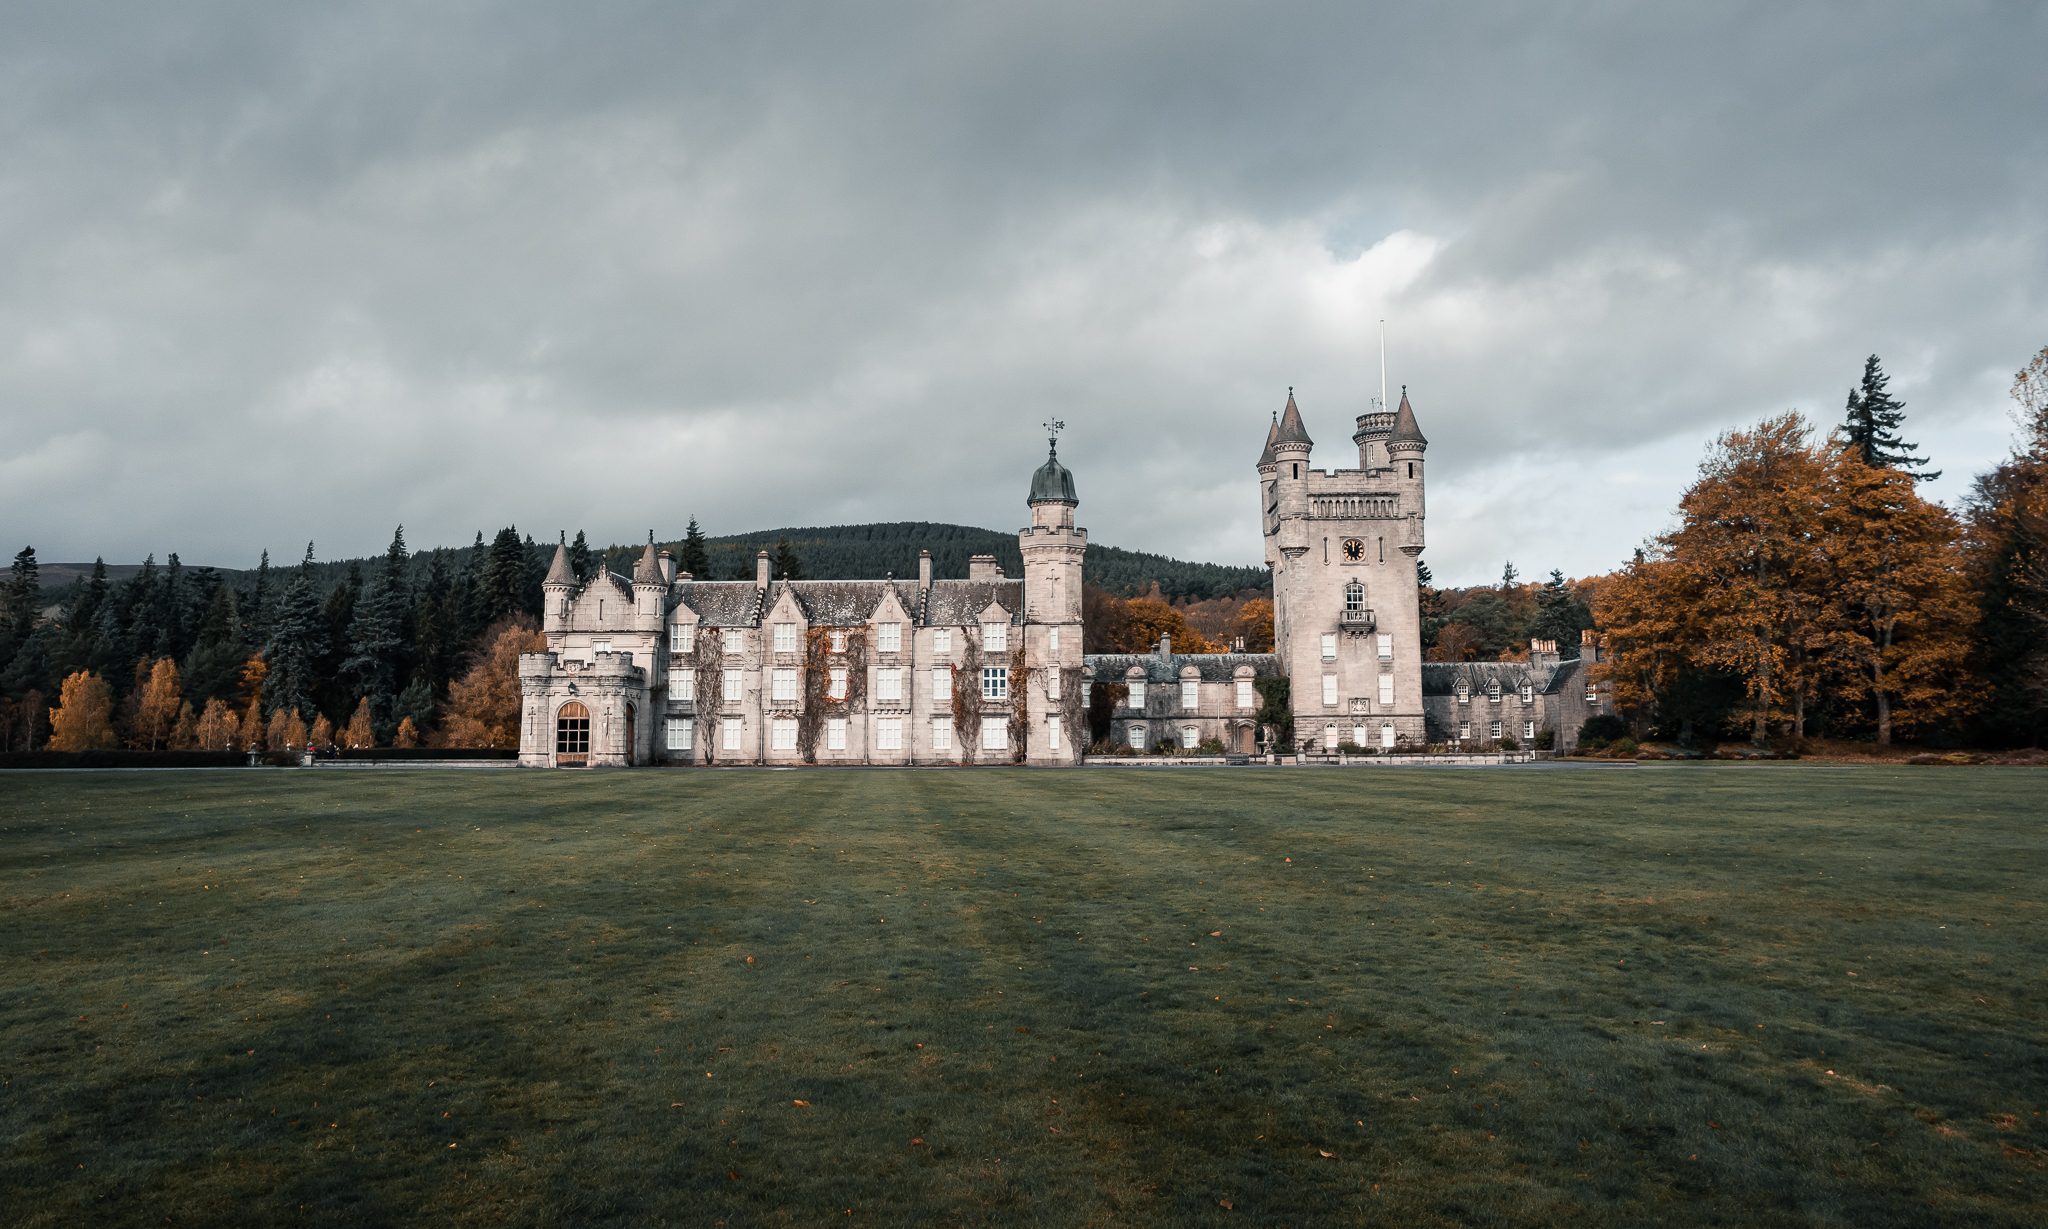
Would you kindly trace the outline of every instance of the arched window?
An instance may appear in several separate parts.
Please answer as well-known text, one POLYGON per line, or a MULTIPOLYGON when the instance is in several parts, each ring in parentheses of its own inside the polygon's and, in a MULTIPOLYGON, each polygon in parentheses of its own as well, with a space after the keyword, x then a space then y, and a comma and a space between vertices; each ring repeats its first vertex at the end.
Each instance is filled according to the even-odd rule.
POLYGON ((590 747, 590 720, 587 708, 578 701, 569 701, 558 710, 556 729, 556 766, 581 766, 587 764, 590 747))
POLYGON ((1127 739, 1129 746, 1135 750, 1144 750, 1147 745, 1146 739, 1147 733, 1145 725, 1141 723, 1132 723, 1127 728, 1127 739))
POLYGON ((1180 735, 1182 748, 1191 750, 1196 748, 1199 743, 1199 734, 1196 727, 1189 726, 1182 728, 1180 735))
POLYGON ((1381 727, 1381 745, 1383 749, 1392 750, 1396 744, 1396 731, 1392 723, 1383 723, 1381 727))
POLYGON ((1345 611, 1350 612, 1357 612, 1365 610, 1365 591, 1362 584, 1354 581, 1347 585, 1345 591, 1345 611))

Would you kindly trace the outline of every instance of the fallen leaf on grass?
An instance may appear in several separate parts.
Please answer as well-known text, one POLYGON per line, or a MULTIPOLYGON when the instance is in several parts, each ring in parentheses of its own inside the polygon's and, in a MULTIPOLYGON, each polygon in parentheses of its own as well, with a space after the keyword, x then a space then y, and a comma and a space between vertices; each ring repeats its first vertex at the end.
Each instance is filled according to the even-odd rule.
POLYGON ((810 1104, 807 1100, 801 1099, 793 1099, 791 1104, 795 1107, 804 1108, 809 1108, 810 1104))
POLYGON ((1330 1151, 1322 1149, 1318 1149, 1318 1154, 1321 1158, 1328 1159, 1334 1159, 1334 1153, 1330 1151))

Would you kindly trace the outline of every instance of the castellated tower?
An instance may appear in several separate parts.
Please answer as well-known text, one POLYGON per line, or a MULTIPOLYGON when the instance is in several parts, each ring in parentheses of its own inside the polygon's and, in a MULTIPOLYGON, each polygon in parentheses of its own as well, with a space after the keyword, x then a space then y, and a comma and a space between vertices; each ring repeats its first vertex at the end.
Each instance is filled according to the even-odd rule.
POLYGON ((1024 573, 1023 639, 1029 673, 1023 698, 1028 722, 1027 763, 1078 765, 1086 743, 1085 716, 1080 703, 1082 668, 1082 569, 1088 533, 1075 525, 1076 493, 1071 473, 1057 460, 1056 437, 1049 442, 1049 459, 1034 473, 1027 501, 1033 522, 1019 534, 1024 573))
POLYGON ((1423 455, 1427 447, 1404 388, 1398 411, 1359 415, 1353 439, 1359 450, 1359 468, 1318 471, 1309 467, 1313 446, 1290 388, 1285 408, 1272 425, 1258 465, 1266 562, 1273 573, 1276 655, 1290 682, 1296 743, 1331 749, 1343 742, 1379 749, 1422 747, 1424 739, 1417 562, 1424 545, 1423 455))

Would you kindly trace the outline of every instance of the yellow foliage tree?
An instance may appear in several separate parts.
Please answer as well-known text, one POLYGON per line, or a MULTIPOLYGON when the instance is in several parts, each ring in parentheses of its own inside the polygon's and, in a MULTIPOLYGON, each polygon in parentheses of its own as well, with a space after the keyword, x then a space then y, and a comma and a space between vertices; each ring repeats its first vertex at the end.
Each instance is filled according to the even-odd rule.
POLYGON ((197 748, 198 743, 196 715, 190 703, 181 700, 178 718, 171 735, 169 745, 175 750, 192 750, 197 748))
POLYGON ((167 746, 172 738, 183 702, 181 684, 176 664, 170 657, 158 658, 150 667, 146 680, 139 689, 132 733, 137 746, 154 751, 167 746))
POLYGON ((294 709, 281 708, 273 713, 266 730, 265 741, 271 751, 300 750, 306 746, 309 732, 303 719, 294 709))
POLYGON ((468 672, 449 686, 448 717, 442 722, 441 745, 454 747, 517 748, 522 697, 518 677, 518 658, 521 653, 542 651, 546 640, 531 620, 522 617, 500 621, 486 634, 484 651, 468 672))
POLYGON ((216 698, 207 702, 199 717, 195 731, 195 743, 198 749, 209 751, 233 751, 239 730, 238 723, 233 711, 223 700, 216 698))
POLYGON ((242 749, 248 751, 262 751, 266 745, 266 728, 261 713, 260 688, 258 693, 249 699, 240 725, 239 738, 242 749))
POLYGON ((112 726, 113 700, 112 691, 104 679, 88 670, 70 674, 62 683, 58 705, 50 710, 51 734, 47 745, 52 750, 78 752, 113 748, 118 745, 112 726))
POLYGON ((336 739, 335 724, 324 715, 317 715, 308 735, 308 746, 325 749, 334 746, 336 739))
POLYGON ((368 749, 374 747, 375 739, 368 697, 363 697, 354 711, 343 734, 343 744, 350 749, 368 749))
POLYGON ((1273 603, 1266 598, 1254 598, 1246 601, 1240 610, 1236 624, 1236 633, 1244 639, 1246 651, 1254 653, 1270 652, 1274 649, 1275 631, 1275 615, 1273 603))
POLYGON ((419 746, 419 737, 416 725, 411 717, 407 716, 401 720, 394 737, 394 747, 402 749, 410 749, 419 746))

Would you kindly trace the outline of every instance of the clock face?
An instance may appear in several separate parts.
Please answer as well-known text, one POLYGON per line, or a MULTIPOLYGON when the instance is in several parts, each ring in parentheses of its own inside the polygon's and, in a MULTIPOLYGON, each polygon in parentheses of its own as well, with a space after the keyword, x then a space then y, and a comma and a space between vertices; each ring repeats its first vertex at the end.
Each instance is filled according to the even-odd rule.
POLYGON ((1360 562, 1365 556, 1365 547, 1362 541, 1355 538, 1345 540, 1342 546, 1344 558, 1350 562, 1360 562))

